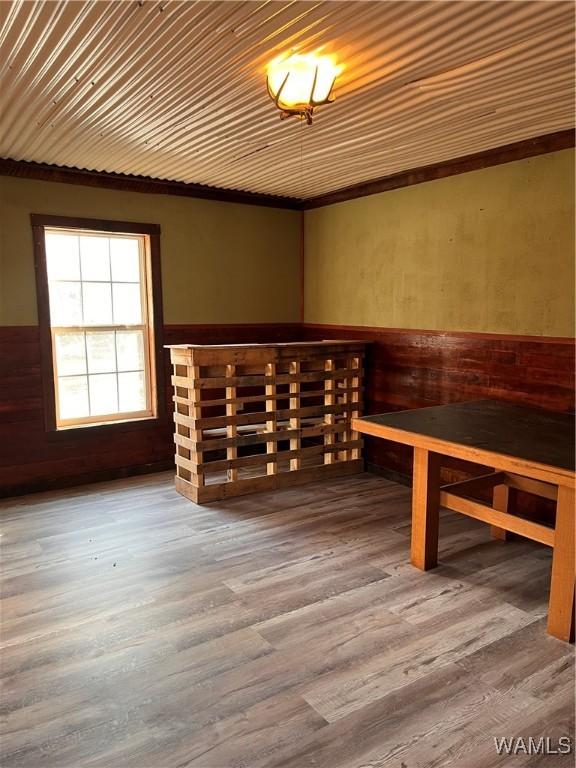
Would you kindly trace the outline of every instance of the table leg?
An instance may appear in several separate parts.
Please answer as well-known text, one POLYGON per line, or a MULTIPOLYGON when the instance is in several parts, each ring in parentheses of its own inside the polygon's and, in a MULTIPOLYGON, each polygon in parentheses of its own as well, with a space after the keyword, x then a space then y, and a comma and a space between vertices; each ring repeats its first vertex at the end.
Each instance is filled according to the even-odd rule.
POLYGON ((548 617, 548 633, 562 640, 568 641, 573 638, 574 626, 575 563, 575 499, 574 488, 559 486, 558 495, 550 593, 548 617))
POLYGON ((412 506, 411 562, 416 567, 422 570, 429 570, 437 565, 439 517, 440 481, 440 456, 422 448, 414 448, 414 460, 412 506))
MULTIPOLYGON (((494 487, 493 490, 493 500, 492 505, 494 509, 503 512, 508 512, 509 498, 509 486, 502 484, 494 487)), ((509 539, 510 535, 507 530, 494 525, 490 526, 490 533, 493 538, 505 541, 509 539)))

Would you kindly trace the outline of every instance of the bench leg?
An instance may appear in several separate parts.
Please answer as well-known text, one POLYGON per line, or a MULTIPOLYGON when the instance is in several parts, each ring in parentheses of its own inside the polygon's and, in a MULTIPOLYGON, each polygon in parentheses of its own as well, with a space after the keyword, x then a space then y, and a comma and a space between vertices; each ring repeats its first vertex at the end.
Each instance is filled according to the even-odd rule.
MULTIPOLYGON (((503 512, 508 512, 509 498, 509 486, 502 484, 493 487, 493 498, 492 505, 494 509, 503 512)), ((505 541, 510 539, 510 534, 507 530, 494 525, 490 526, 490 533, 493 538, 505 541)))
POLYGON ((411 561, 414 566, 422 570, 428 570, 437 566, 439 515, 440 481, 440 456, 425 449, 419 448, 414 448, 414 461, 412 503, 411 561))
POLYGON ((574 637, 575 555, 575 526, 574 522, 575 512, 575 499, 574 488, 559 486, 558 493, 551 582, 548 617, 548 633, 562 640, 569 641, 574 637))

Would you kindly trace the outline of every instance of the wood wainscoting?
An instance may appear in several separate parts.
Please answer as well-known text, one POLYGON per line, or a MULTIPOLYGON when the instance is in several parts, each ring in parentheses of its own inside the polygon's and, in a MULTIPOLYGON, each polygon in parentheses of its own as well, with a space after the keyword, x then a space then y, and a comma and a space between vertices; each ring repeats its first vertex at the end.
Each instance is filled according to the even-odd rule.
MULTIPOLYGON (((371 328, 348 326, 285 323, 281 324, 207 325, 165 325, 163 343, 237 343, 335 339, 361 339, 374 342, 367 351, 365 412, 369 414, 481 398, 491 398, 563 412, 574 411, 574 344, 572 339, 371 328)), ((167 350, 164 358, 168 417, 162 422, 128 423, 122 432, 78 430, 69 436, 48 434, 44 425, 39 336, 38 327, 29 326, 0 327, 0 496, 10 495, 171 468, 173 464, 172 411, 169 356, 167 350)), ((411 471, 411 449, 377 440, 366 440, 365 455, 370 466, 398 480, 408 481, 411 471)), ((446 482, 455 481, 469 474, 470 467, 456 462, 446 474, 446 482)))
MULTIPOLYGON (((163 365, 158 366, 165 378, 168 407, 165 419, 126 423, 122 430, 96 427, 56 433, 47 432, 45 427, 41 367, 39 327, 35 326, 0 326, 0 497, 173 468, 174 449, 169 354, 165 349, 163 365)), ((169 325, 164 327, 164 344, 195 343, 239 343, 298 340, 302 331, 298 323, 238 325, 169 325)))
MULTIPOLYGON (((575 348, 573 339, 492 334, 463 333, 348 326, 303 324, 304 339, 360 339, 373 342, 367 349, 365 387, 365 414, 371 414, 486 398, 561 412, 574 412, 574 384, 575 348)), ((412 470, 412 450, 408 447, 378 439, 366 438, 364 454, 369 467, 401 482, 409 482, 412 470)), ((552 506, 519 492, 513 505, 530 515, 541 516, 543 504, 546 516, 552 513, 552 506)), ((446 482, 455 482, 479 471, 476 466, 453 460, 443 474, 446 482)))

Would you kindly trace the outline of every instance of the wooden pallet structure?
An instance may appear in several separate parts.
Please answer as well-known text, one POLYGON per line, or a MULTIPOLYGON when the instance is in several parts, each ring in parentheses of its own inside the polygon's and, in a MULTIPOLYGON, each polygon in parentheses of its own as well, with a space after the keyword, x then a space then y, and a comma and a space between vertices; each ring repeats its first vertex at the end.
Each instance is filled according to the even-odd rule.
POLYGON ((324 341, 274 344, 228 345, 169 345, 173 369, 176 479, 176 490, 195 502, 200 503, 324 479, 363 471, 362 438, 350 428, 352 418, 361 415, 363 368, 366 343, 359 341, 324 341))

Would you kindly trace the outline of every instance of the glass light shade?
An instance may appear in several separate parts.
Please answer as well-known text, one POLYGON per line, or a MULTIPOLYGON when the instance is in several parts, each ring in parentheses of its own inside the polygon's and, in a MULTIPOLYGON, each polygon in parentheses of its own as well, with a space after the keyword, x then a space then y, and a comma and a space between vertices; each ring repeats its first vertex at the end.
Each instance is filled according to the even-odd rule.
POLYGON ((287 57, 279 57, 270 63, 267 73, 267 84, 270 95, 281 110, 291 113, 303 112, 315 106, 326 103, 332 100, 332 91, 335 80, 341 69, 335 62, 334 57, 326 55, 322 56, 314 54, 294 54, 287 57))

